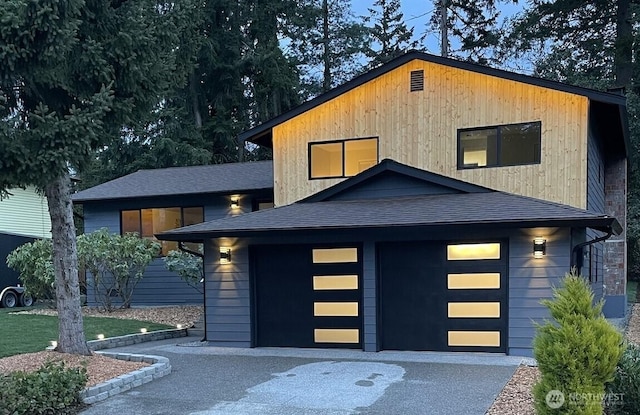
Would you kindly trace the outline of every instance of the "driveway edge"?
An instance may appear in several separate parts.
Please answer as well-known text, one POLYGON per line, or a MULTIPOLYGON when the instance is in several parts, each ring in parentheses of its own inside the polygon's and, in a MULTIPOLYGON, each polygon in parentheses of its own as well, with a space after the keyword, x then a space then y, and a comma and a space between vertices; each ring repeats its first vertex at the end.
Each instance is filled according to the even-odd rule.
POLYGON ((124 353, 102 352, 96 352, 102 355, 124 361, 143 362, 151 365, 119 376, 83 390, 80 394, 82 401, 86 404, 92 404, 106 399, 117 394, 127 391, 133 388, 165 376, 171 373, 171 366, 168 358, 154 355, 147 355, 124 353))

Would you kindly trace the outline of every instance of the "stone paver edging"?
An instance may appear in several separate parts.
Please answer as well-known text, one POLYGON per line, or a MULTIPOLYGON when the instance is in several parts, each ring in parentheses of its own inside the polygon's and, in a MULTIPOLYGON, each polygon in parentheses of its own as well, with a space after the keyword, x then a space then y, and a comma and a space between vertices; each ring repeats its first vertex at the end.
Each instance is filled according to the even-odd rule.
MULTIPOLYGON (((150 365, 106 381, 94 386, 86 388, 80 393, 81 398, 85 404, 92 404, 164 376, 171 374, 171 366, 168 358, 160 356, 98 351, 97 353, 108 357, 126 361, 150 363, 150 365)), ((94 351, 132 345, 145 342, 184 337, 188 335, 187 329, 172 329, 107 338, 102 340, 87 341, 89 348, 94 351)))

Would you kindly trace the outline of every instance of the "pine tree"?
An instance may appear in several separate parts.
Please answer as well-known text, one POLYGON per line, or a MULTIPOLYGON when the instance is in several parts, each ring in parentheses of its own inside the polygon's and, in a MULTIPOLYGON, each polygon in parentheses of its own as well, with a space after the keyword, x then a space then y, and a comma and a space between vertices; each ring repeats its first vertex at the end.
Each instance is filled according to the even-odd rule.
POLYGON ((150 0, 127 0, 108 2, 93 0, 44 0, 38 1, 17 0, 4 3, 0 42, 0 189, 31 185, 39 187, 47 196, 52 225, 53 248, 59 327, 58 350, 69 353, 90 354, 84 337, 78 285, 76 244, 71 202, 70 169, 82 169, 97 150, 153 109, 167 90, 184 79, 177 71, 176 50, 179 43, 179 34, 189 27, 193 5, 190 1, 160 4, 150 0))
POLYGON ((412 41, 413 33, 413 28, 409 29, 404 22, 399 0, 378 0, 372 5, 378 9, 369 8, 370 17, 365 18, 365 22, 373 22, 373 26, 370 29, 371 44, 365 53, 370 60, 369 67, 374 68, 388 62, 394 58, 416 47, 416 42, 412 41), (372 47, 374 45, 378 48, 376 51, 372 47))

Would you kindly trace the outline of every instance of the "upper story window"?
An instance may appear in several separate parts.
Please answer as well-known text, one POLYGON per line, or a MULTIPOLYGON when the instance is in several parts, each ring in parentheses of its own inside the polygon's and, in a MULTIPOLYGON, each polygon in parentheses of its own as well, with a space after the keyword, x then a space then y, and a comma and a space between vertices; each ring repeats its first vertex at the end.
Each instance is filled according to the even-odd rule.
MULTIPOLYGON (((125 210, 121 211, 121 234, 134 232, 142 237, 156 240, 154 235, 161 232, 203 222, 204 220, 203 207, 173 207, 169 208, 157 208, 147 209, 125 210)), ((161 254, 166 255, 170 251, 178 249, 178 243, 171 241, 158 241, 162 244, 161 254)))
POLYGON ((541 159, 541 121, 526 123, 458 130, 458 169, 464 169, 486 167, 508 166, 532 164, 539 164, 541 159))
POLYGON ((309 177, 312 179, 338 178, 355 176, 362 171, 378 163, 378 137, 374 138, 365 138, 342 140, 326 142, 309 143, 309 177))

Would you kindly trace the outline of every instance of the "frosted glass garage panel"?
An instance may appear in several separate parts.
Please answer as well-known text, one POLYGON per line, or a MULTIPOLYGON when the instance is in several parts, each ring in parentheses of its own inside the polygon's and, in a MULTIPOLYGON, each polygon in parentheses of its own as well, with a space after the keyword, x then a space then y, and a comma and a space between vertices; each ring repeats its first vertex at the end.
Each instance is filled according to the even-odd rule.
POLYGON ((500 273, 460 273, 458 274, 448 274, 447 279, 447 283, 448 289, 500 289, 500 273))
POLYGON ((476 243, 472 244, 451 244, 447 246, 447 260, 477 260, 500 259, 500 243, 476 243))
POLYGON ((317 343, 359 343, 359 329, 314 329, 314 341, 317 343))
POLYGON ((318 317, 321 316, 334 316, 357 317, 359 313, 358 312, 358 302, 314 302, 314 316, 318 317))
POLYGON ((489 347, 500 347, 500 331, 448 331, 448 346, 466 346, 489 347))
POLYGON ((500 318, 500 302, 450 302, 448 305, 448 318, 500 318))
POLYGON ((328 275, 326 276, 313 276, 313 290, 353 290, 358 289, 358 275, 328 275))
POLYGON ((324 263, 353 263, 358 261, 358 248, 331 248, 329 249, 313 249, 312 253, 313 257, 313 263, 317 264, 324 263))

